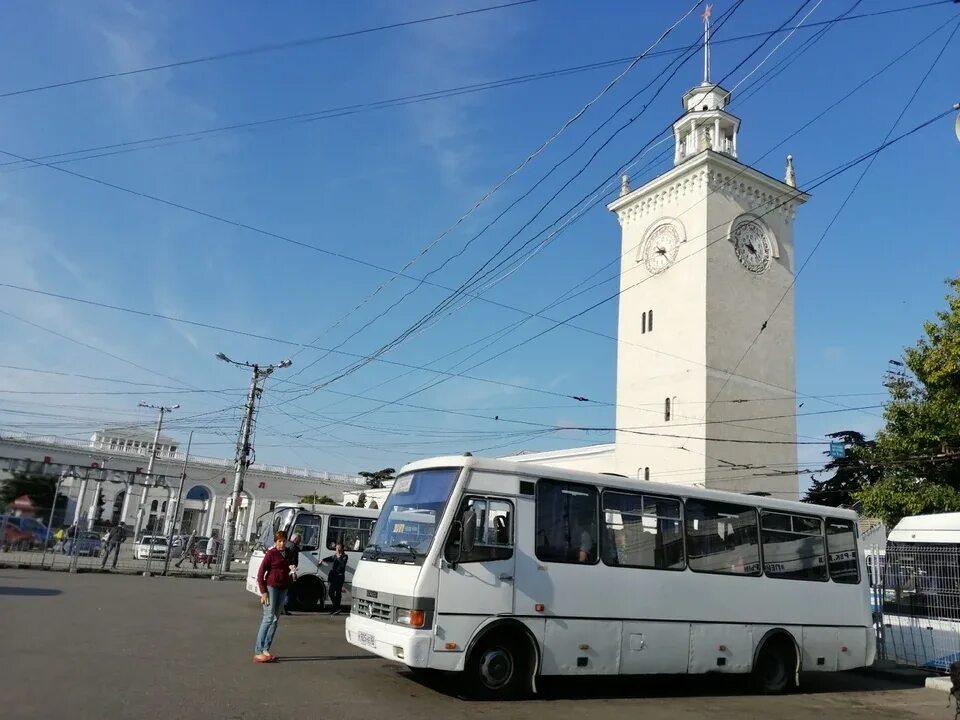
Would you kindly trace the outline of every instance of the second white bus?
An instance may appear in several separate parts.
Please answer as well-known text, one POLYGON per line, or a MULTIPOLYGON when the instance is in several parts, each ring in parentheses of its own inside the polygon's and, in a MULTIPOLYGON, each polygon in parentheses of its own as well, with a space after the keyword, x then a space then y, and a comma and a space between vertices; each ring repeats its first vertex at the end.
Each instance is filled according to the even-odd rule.
POLYGON ((246 590, 259 596, 256 574, 266 550, 273 545, 275 531, 284 530, 290 539, 298 533, 301 537, 297 579, 290 590, 292 608, 305 611, 323 609, 327 596, 327 575, 331 566, 320 561, 334 553, 336 542, 343 542, 348 558, 343 599, 344 604, 348 603, 352 577, 362 552, 367 545, 380 511, 376 510, 328 505, 316 505, 281 504, 259 519, 260 527, 259 542, 251 553, 246 581, 246 590))
POLYGON ((352 609, 346 624, 346 639, 354 645, 412 668, 462 673, 473 695, 502 699, 535 690, 538 676, 707 673, 752 673, 762 692, 780 692, 797 683, 800 671, 839 671, 873 664, 876 643, 863 556, 858 551, 857 515, 853 512, 774 499, 466 456, 440 458, 409 464, 397 478, 354 576, 352 609))

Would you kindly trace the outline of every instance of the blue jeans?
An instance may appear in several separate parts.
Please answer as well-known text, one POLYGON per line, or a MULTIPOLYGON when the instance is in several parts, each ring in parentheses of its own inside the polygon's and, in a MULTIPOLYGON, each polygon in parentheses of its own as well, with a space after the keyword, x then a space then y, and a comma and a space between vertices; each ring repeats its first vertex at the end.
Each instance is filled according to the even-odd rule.
POLYGON ((267 586, 269 604, 262 606, 262 618, 256 641, 255 653, 259 654, 270 650, 276 631, 279 616, 283 609, 287 590, 267 586))

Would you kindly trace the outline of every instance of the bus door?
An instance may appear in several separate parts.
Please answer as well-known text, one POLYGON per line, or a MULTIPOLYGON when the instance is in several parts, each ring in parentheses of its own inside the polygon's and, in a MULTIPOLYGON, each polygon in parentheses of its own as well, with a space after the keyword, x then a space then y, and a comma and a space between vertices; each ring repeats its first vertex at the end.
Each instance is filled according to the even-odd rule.
POLYGON ((446 545, 440 577, 438 598, 442 608, 449 608, 455 613, 501 615, 513 614, 514 608, 514 585, 515 563, 514 540, 515 515, 513 502, 506 499, 488 496, 466 496, 456 516, 460 522, 456 524, 446 545), (467 542, 461 543, 463 532, 470 533, 467 542))
POLYGON ((292 538, 295 534, 301 536, 298 570, 298 575, 314 575, 319 574, 319 562, 325 556, 321 541, 323 528, 322 523, 323 516, 317 514, 300 512, 288 534, 288 538, 292 538))

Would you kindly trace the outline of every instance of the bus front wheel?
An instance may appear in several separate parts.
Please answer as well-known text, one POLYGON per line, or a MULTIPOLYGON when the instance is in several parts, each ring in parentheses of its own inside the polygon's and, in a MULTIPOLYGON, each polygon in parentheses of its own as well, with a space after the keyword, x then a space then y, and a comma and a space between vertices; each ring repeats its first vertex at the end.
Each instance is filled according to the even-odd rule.
POLYGON ((324 589, 322 583, 314 577, 306 577, 298 580, 290 590, 292 603, 297 610, 304 611, 322 610, 324 602, 324 589))
POLYGON ((777 694, 782 693, 793 686, 796 662, 796 654, 792 643, 782 636, 773 636, 766 641, 757 655, 753 672, 754 683, 758 691, 764 694, 777 694))
POLYGON ((468 694, 478 699, 508 699, 518 697, 522 692, 528 671, 529 659, 524 647, 504 631, 490 633, 481 639, 471 653, 468 662, 466 676, 468 694))

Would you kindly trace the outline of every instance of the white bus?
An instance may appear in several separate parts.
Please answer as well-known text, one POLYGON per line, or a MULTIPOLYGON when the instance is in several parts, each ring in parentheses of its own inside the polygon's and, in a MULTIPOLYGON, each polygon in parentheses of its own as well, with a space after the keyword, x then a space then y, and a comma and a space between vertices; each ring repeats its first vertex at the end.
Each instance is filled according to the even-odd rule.
POLYGON ((883 555, 874 560, 883 579, 883 642, 887 657, 902 663, 941 672, 947 671, 952 663, 960 660, 960 512, 904 517, 889 534, 883 555))
POLYGON ((859 551, 856 513, 764 497, 686 487, 467 456, 431 459, 407 465, 397 479, 354 576, 352 610, 346 622, 347 642, 411 668, 461 672, 473 695, 501 699, 534 690, 539 676, 706 673, 753 673, 761 690, 778 693, 796 683, 800 671, 839 671, 873 664, 876 643, 863 556, 859 551))
POLYGON ((273 545, 275 532, 283 529, 291 539, 296 533, 301 535, 297 580, 291 589, 292 606, 300 610, 323 609, 327 596, 327 576, 331 566, 319 562, 333 553, 337 542, 343 542, 348 559, 344 589, 344 603, 348 602, 351 580, 363 549, 367 544, 380 511, 332 505, 318 505, 278 504, 273 510, 257 519, 260 529, 258 541, 250 556, 245 589, 259 596, 256 574, 266 550, 273 545))

